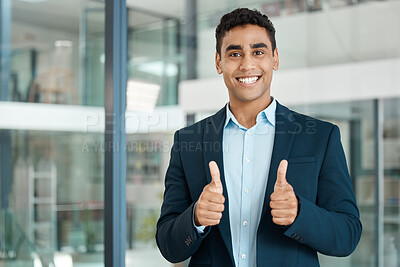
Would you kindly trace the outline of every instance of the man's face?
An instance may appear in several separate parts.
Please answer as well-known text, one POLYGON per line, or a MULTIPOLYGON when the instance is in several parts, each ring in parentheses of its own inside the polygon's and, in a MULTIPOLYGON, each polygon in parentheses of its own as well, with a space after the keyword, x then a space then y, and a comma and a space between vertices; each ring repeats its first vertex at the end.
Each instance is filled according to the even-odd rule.
POLYGON ((279 66, 279 61, 277 49, 275 49, 275 53, 272 52, 272 47, 268 33, 265 28, 255 25, 248 24, 243 27, 238 25, 227 32, 222 41, 221 52, 221 57, 217 52, 215 57, 217 72, 223 75, 224 81, 227 86, 231 103, 239 104, 244 104, 253 101, 265 101, 269 104, 270 98, 270 86, 272 78, 272 74, 273 70, 277 70, 279 66))

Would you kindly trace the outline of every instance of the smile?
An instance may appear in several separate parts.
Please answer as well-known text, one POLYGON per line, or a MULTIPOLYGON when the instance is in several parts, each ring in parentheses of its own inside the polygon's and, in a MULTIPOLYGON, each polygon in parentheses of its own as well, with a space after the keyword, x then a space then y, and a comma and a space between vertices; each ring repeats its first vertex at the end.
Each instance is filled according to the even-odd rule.
POLYGON ((257 80, 261 77, 259 76, 255 76, 253 77, 237 78, 237 79, 240 83, 247 84, 253 84, 257 82, 257 80))

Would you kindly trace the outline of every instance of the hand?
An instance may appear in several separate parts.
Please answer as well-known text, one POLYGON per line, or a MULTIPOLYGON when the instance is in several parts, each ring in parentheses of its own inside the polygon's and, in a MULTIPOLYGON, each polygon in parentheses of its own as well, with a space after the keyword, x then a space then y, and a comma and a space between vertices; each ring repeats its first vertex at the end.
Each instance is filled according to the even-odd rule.
POLYGON ((277 179, 274 187, 274 191, 271 195, 270 208, 271 206, 271 214, 273 218, 273 222, 278 225, 286 226, 292 224, 295 220, 297 216, 298 210, 298 201, 292 186, 287 182, 286 178, 286 174, 288 163, 286 160, 282 160, 280 163, 277 174, 277 179))
POLYGON ((223 189, 222 184, 220 178, 220 173, 217 164, 212 160, 209 164, 212 179, 211 183, 205 186, 197 202, 194 213, 194 218, 196 226, 210 226, 219 224, 222 217, 222 212, 224 209, 224 205, 225 199, 223 195, 223 189))

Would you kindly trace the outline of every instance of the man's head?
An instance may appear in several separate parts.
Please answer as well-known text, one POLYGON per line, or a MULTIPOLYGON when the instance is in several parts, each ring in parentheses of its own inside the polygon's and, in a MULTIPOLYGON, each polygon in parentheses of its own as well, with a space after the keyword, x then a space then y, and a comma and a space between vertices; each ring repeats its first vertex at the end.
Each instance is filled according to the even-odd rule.
POLYGON ((275 29, 272 23, 267 16, 262 14, 256 10, 251 10, 247 8, 238 8, 231 12, 224 15, 220 20, 220 22, 216 29, 215 35, 216 39, 216 50, 219 55, 221 55, 221 49, 222 41, 228 31, 237 26, 244 26, 250 24, 259 26, 263 28, 267 31, 270 41, 272 45, 272 51, 273 53, 276 47, 275 33, 275 29))
POLYGON ((218 73, 223 75, 224 81, 228 91, 231 106, 234 105, 238 106, 248 105, 262 107, 270 102, 270 89, 273 71, 279 69, 279 60, 278 51, 275 45, 274 29, 272 24, 267 17, 256 11, 241 8, 225 15, 221 18, 221 22, 216 31, 217 41, 217 51, 215 55, 216 68, 218 73))

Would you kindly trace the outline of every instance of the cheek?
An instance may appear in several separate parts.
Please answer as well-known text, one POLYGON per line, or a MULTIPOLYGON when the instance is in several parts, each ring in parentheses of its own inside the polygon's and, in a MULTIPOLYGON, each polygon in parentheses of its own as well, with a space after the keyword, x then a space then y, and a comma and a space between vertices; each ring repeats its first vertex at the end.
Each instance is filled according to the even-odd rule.
POLYGON ((225 84, 229 84, 233 82, 231 82, 231 77, 230 76, 225 73, 227 72, 223 72, 223 77, 225 84))

